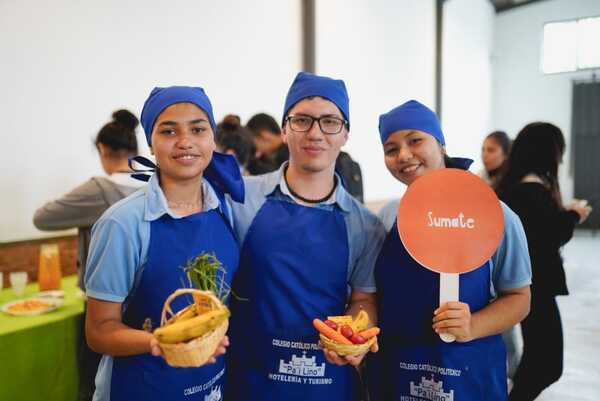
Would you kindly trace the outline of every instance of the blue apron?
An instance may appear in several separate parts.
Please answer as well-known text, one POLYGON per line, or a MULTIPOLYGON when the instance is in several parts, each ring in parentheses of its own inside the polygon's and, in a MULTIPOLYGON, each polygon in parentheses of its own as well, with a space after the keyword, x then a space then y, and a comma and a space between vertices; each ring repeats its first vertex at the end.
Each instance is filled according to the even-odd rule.
MULTIPOLYGON (((195 214, 179 219, 174 219, 166 214, 151 223, 151 231, 148 257, 138 285, 125 301, 124 323, 136 329, 142 329, 145 320, 149 317, 153 329, 159 326, 162 308, 165 300, 175 289, 188 286, 188 281, 182 269, 186 262, 203 252, 214 253, 227 270, 225 281, 230 284, 239 262, 239 248, 232 232, 224 217, 216 208, 209 211, 195 214)), ((216 401, 221 399, 225 374, 224 357, 219 357, 216 364, 195 368, 172 368, 160 357, 155 357, 149 354, 144 354, 126 357, 114 357, 113 364, 110 401, 207 400, 216 401)), ((174 311, 179 310, 192 301, 183 296, 178 298, 171 304, 174 311)))
POLYGON ((350 401, 357 400, 358 378, 355 369, 349 366, 335 366, 326 362, 322 351, 318 346, 318 335, 311 322, 315 318, 344 314, 348 295, 347 276, 349 256, 346 226, 342 213, 336 209, 332 212, 268 198, 253 220, 243 244, 240 268, 234 282, 235 295, 248 300, 232 299, 231 340, 228 364, 234 368, 230 369, 226 400, 231 401, 278 401, 309 400, 350 401))
MULTIPOLYGON (((444 343, 432 329, 433 312, 439 305, 439 274, 428 270, 417 263, 408 253, 400 240, 395 223, 385 241, 377 261, 375 273, 378 295, 378 312, 381 334, 379 340, 380 352, 368 356, 368 385, 372 401, 404 400, 409 401, 427 400, 446 401, 498 401, 507 399, 506 360, 504 345, 499 334, 463 343, 444 343)), ((488 304, 490 296, 490 265, 487 263, 474 271, 460 275, 460 301, 469 304, 472 314, 488 304)))

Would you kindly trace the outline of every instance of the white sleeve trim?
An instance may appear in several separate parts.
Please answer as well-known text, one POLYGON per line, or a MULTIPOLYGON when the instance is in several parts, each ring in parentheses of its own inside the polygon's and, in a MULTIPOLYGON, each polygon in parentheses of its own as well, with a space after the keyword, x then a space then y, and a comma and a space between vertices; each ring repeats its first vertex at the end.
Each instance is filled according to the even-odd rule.
POLYGON ((92 289, 87 289, 86 291, 86 295, 87 297, 96 299, 101 301, 105 301, 118 303, 122 303, 125 299, 125 297, 121 297, 116 295, 98 291, 90 290, 92 289))

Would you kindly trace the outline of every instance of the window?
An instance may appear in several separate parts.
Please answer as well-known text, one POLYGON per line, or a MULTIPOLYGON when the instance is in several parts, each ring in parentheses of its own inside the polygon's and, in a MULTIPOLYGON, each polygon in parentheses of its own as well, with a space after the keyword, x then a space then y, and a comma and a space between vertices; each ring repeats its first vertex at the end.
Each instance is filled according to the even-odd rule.
POLYGON ((600 68, 600 17, 594 17, 568 21, 548 23, 544 25, 543 35, 542 58, 542 71, 546 74, 575 71, 583 69, 596 68, 600 68))
POLYGON ((600 17, 590 18, 578 20, 577 60, 578 69, 589 68, 596 68, 600 67, 600 17))

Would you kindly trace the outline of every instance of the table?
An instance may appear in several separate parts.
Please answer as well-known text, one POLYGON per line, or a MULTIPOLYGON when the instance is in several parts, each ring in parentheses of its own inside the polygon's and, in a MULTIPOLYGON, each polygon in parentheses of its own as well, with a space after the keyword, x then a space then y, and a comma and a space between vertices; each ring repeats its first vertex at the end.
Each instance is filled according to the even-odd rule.
MULTIPOLYGON (((64 304, 56 310, 41 315, 26 317, 16 317, 0 312, 0 400, 21 401, 73 401, 77 399, 79 375, 77 358, 80 341, 80 334, 84 304, 83 300, 79 294, 76 275, 63 278, 61 289, 65 291, 64 304)), ((0 305, 13 300, 17 299, 11 288, 0 291, 0 305)), ((28 285, 24 297, 33 296, 38 290, 37 283, 28 285)))

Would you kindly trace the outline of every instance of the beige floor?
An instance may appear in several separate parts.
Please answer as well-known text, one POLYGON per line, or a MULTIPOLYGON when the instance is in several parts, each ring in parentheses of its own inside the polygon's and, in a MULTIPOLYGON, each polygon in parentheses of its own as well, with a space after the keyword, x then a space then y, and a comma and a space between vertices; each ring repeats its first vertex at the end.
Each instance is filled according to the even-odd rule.
POLYGON ((569 288, 571 295, 566 297, 559 297, 559 302, 565 335, 565 369, 562 378, 539 396, 536 401, 600 401, 600 231, 595 237, 587 233, 579 233, 564 247, 563 252, 569 288))

